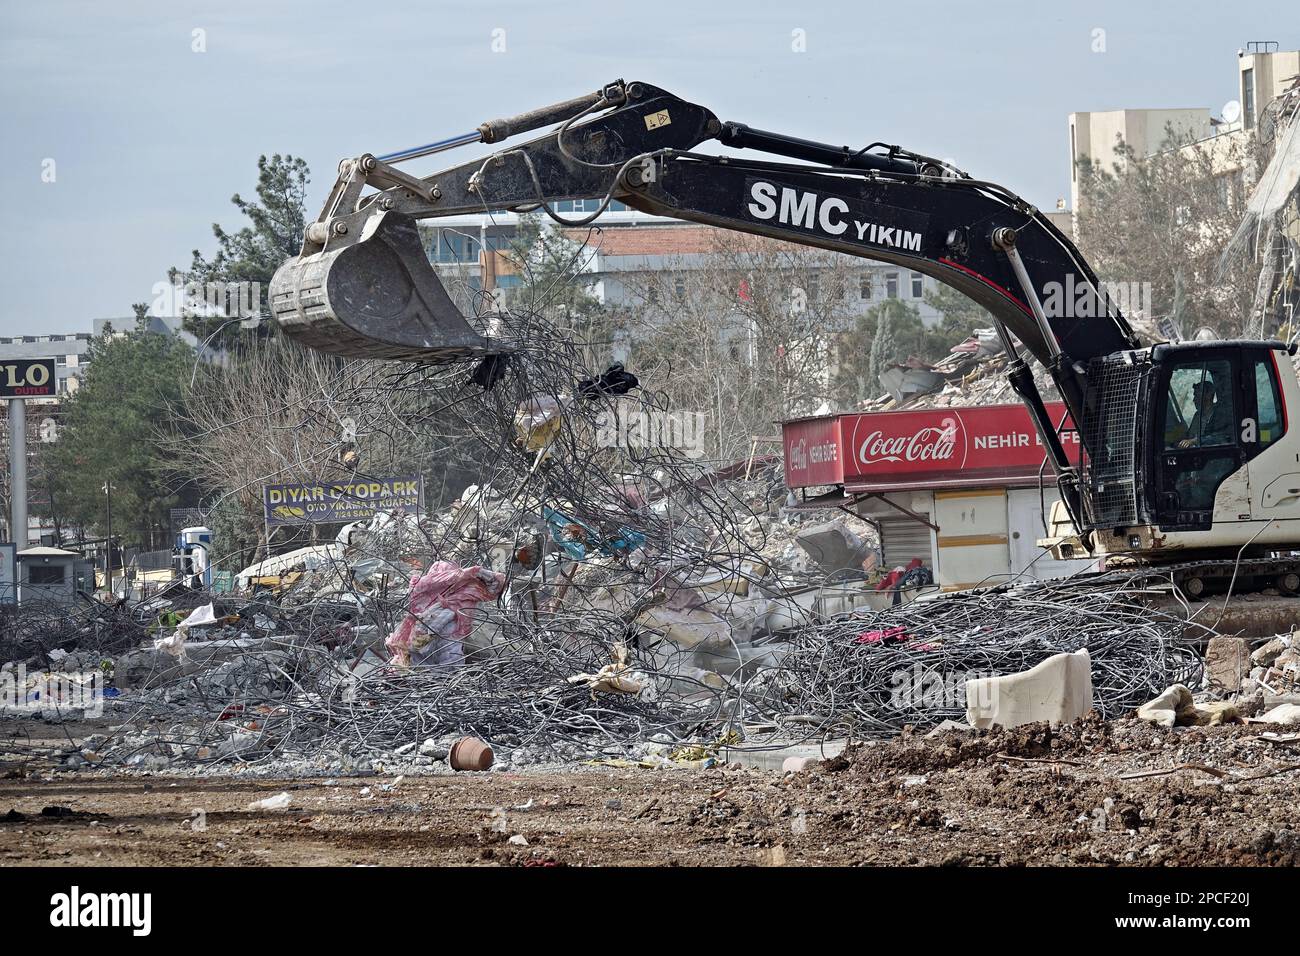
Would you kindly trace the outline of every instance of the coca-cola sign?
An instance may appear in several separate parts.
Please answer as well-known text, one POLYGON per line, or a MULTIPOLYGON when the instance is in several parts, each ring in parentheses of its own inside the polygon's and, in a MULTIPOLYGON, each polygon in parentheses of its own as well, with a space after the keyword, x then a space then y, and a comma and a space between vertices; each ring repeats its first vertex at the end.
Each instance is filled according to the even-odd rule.
POLYGON ((958 423, 955 417, 948 416, 937 425, 925 426, 917 429, 910 434, 890 434, 878 428, 868 434, 857 447, 857 458, 860 465, 865 466, 888 462, 948 461, 953 458, 959 435, 958 423))
POLYGON ((843 481, 844 471, 843 465, 844 457, 840 439, 839 422, 835 417, 789 422, 784 427, 785 467, 788 487, 803 487, 838 484, 843 481))
MULTIPOLYGON (((874 486, 891 489, 990 484, 1007 479, 1015 481, 1035 479, 1044 463, 1045 452, 1025 406, 1007 405, 844 415, 785 423, 786 479, 790 488, 839 483, 869 491, 874 486), (839 442, 833 454, 825 445, 830 440, 839 442)), ((1077 435, 1066 430, 1061 438, 1071 461, 1079 461, 1077 435)), ((1065 411, 1061 402, 1047 405, 1052 421, 1060 421, 1065 411)))

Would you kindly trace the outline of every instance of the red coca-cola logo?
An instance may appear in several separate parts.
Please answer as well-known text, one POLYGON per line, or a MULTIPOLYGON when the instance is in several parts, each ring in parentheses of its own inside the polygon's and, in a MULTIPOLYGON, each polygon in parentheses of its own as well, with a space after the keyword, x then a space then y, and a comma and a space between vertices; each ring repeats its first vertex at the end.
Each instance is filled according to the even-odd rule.
POLYGON ((936 425, 923 426, 910 432, 892 434, 879 428, 872 429, 857 445, 856 454, 859 464, 865 466, 887 462, 936 462, 953 460, 956 452, 960 431, 958 420, 953 417, 945 417, 936 425))

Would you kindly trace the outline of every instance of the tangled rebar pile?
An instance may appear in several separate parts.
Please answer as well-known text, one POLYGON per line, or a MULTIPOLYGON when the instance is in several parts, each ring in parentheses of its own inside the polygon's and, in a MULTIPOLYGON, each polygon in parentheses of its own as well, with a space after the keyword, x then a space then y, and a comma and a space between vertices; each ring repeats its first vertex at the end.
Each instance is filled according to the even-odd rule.
POLYGON ((1194 644, 1214 631, 1144 603, 1143 586, 1111 574, 1103 579, 1036 582, 961 594, 805 625, 767 641, 772 657, 716 683, 675 662, 658 667, 653 656, 634 646, 628 674, 642 689, 640 693, 598 693, 569 678, 607 665, 611 635, 629 636, 627 617, 616 612, 557 610, 533 619, 508 603, 485 608, 481 624, 499 634, 493 646, 456 667, 353 669, 363 639, 334 643, 293 636, 263 639, 189 673, 150 683, 117 704, 138 724, 171 725, 164 730, 104 741, 99 758, 138 766, 151 760, 268 765, 279 760, 313 760, 329 770, 392 761, 426 741, 449 741, 467 733, 485 739, 516 765, 637 753, 651 739, 679 745, 739 734, 742 746, 761 748, 775 740, 888 735, 908 725, 923 727, 965 715, 965 680, 1025 671, 1053 654, 1089 649, 1096 709, 1109 718, 1136 707, 1175 682, 1196 686, 1203 666, 1194 644))
POLYGON ((231 658, 215 668, 128 697, 121 706, 134 709, 135 719, 172 723, 166 731, 104 742, 103 755, 113 762, 138 763, 152 755, 203 763, 229 762, 266 763, 282 759, 329 758, 331 767, 365 765, 369 760, 388 759, 428 740, 450 740, 468 734, 483 738, 519 764, 596 757, 607 747, 619 752, 655 736, 680 742, 711 734, 723 721, 724 694, 701 685, 699 694, 662 699, 652 695, 595 695, 586 686, 567 681, 576 671, 600 666, 599 649, 570 642, 466 662, 457 668, 380 669, 359 677, 348 670, 341 657, 321 647, 285 638, 231 658))
POLYGON ((1146 577, 1111 575, 1098 579, 1044 581, 952 595, 940 600, 915 602, 869 617, 852 617, 811 626, 794 635, 790 651, 776 671, 759 675, 754 682, 765 686, 767 706, 826 731, 872 733, 896 731, 909 724, 923 726, 966 714, 966 680, 1022 672, 1055 654, 1089 650, 1096 710, 1111 718, 1139 706, 1174 683, 1198 686, 1203 664, 1194 644, 1214 634, 1212 629, 1152 608, 1140 594, 1146 577))
POLYGON ((44 660, 50 652, 75 650, 105 655, 111 655, 131 647, 145 637, 148 620, 124 602, 107 604, 82 596, 75 605, 59 601, 26 600, 20 605, 0 605, 0 662, 35 658, 44 660))

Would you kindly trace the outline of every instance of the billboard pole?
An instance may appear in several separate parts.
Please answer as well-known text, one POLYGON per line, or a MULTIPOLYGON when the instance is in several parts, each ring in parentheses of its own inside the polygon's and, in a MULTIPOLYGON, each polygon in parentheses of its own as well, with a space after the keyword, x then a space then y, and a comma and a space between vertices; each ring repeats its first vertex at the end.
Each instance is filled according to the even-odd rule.
POLYGON ((29 544, 27 469, 26 428, 25 400, 21 398, 10 398, 8 404, 10 467, 11 537, 19 551, 25 550, 29 544))
POLYGON ((0 359, 0 397, 8 400, 8 410, 10 457, 9 461, 11 509, 11 538, 19 550, 25 550, 29 544, 27 466, 26 398, 57 397, 57 367, 54 359, 0 359))

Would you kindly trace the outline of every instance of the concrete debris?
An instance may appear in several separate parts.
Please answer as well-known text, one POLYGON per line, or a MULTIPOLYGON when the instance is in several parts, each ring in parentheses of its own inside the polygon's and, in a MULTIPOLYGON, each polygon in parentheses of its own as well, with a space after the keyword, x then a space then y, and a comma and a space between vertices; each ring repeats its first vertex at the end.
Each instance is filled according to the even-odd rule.
POLYGON ((1169 728, 1176 726, 1216 726, 1221 724, 1241 722, 1239 707, 1235 703, 1226 701, 1196 702, 1191 691, 1184 685, 1178 684, 1171 686, 1155 698, 1138 708, 1137 713, 1138 718, 1169 728))
POLYGON ((797 542, 821 568, 828 572, 862 568, 863 562, 872 551, 870 544, 852 531, 843 519, 838 518, 833 521, 804 529, 796 537, 797 542))
MULTIPOLYGON (((857 406, 859 411, 882 411, 914 408, 957 407, 1004 403, 1018 400, 1006 377, 1008 361, 995 329, 976 329, 971 337, 951 349, 949 354, 930 366, 911 358, 907 364, 893 366, 881 374, 881 382, 887 389, 886 394, 857 406)), ((1036 381, 1045 401, 1058 400, 1059 396, 1050 377, 1038 364, 1032 363, 1036 381)))
POLYGON ((1008 728, 1041 721, 1057 724, 1076 720, 1093 707, 1093 692, 1090 657, 1086 648, 1074 653, 1054 655, 1023 673, 968 680, 965 685, 967 701, 966 722, 975 729, 987 729, 995 725, 1008 728))
POLYGON ((1300 705, 1291 703, 1282 703, 1262 714, 1257 718, 1253 718, 1254 722, 1285 725, 1293 725, 1300 724, 1300 705))
POLYGON ((247 808, 252 811, 260 811, 279 810, 288 808, 291 803, 291 798, 288 792, 281 792, 280 794, 250 803, 247 808))
POLYGON ((1273 638, 1263 645, 1252 652, 1250 659, 1253 664, 1263 666, 1269 666, 1284 652, 1292 647, 1294 639, 1294 634, 1280 635, 1273 638))
POLYGON ((1205 655, 1206 678, 1211 690, 1235 692, 1240 688, 1242 681, 1249 677, 1251 669, 1251 652, 1249 639, 1224 636, 1216 636, 1209 641, 1205 655))
POLYGON ((1137 715, 1140 719, 1146 720, 1166 728, 1173 728, 1178 721, 1179 714, 1193 707, 1191 692, 1184 685, 1173 685, 1152 700, 1138 708, 1137 715))

